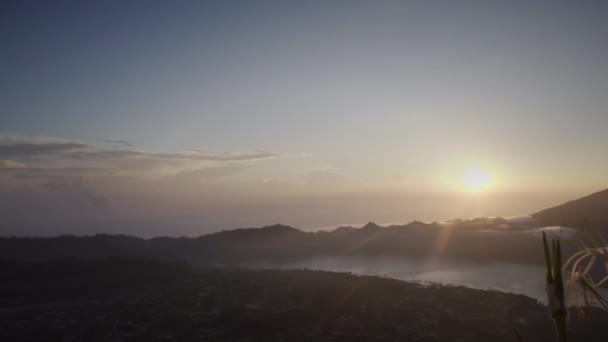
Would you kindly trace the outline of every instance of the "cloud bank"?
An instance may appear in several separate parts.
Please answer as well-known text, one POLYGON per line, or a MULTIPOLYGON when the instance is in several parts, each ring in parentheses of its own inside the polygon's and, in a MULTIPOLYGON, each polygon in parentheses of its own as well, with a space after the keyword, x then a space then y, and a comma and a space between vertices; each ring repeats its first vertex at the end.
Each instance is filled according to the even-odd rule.
POLYGON ((286 158, 278 153, 259 150, 243 151, 225 151, 206 148, 193 148, 187 151, 148 151, 137 149, 127 140, 113 139, 91 142, 85 142, 49 136, 5 132, 0 134, 0 214, 5 219, 0 235, 42 234, 46 231, 58 233, 92 233, 99 231, 129 232, 143 235, 148 221, 165 222, 165 233, 182 228, 184 220, 190 220, 192 225, 203 224, 200 212, 214 210, 213 201, 220 199, 210 193, 214 183, 221 183, 266 160, 286 158), (172 221, 176 227, 169 227, 172 221))

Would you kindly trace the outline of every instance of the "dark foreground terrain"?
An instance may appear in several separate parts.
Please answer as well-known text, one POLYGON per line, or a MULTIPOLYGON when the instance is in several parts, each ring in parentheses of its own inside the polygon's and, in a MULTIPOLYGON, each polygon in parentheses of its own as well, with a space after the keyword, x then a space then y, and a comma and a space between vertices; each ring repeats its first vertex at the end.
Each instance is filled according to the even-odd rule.
MULTIPOLYGON (((317 271, 254 271, 224 268, 194 270, 184 264, 120 259, 107 259, 100 261, 61 261, 41 263, 0 263, 2 278, 0 286, 0 341, 417 341, 518 341, 512 327, 514 321, 528 341, 553 341, 552 328, 546 309, 528 297, 456 287, 426 287, 394 280, 317 271)), ((608 314, 595 310, 588 321, 572 315, 570 327, 572 341, 606 341, 608 314)))

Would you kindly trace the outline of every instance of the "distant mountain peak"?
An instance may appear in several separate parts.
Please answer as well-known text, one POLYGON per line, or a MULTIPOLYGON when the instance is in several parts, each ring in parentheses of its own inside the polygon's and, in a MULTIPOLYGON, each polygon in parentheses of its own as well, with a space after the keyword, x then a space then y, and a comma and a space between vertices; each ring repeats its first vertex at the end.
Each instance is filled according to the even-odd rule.
POLYGON ((371 222, 369 222, 360 229, 378 229, 383 228, 383 227, 375 223, 370 221, 371 222))
POLYGON ((272 225, 261 227, 261 229, 278 230, 292 230, 296 229, 296 228, 278 223, 272 225))
POLYGON ((300 230, 293 227, 277 223, 272 225, 266 226, 265 226, 258 229, 261 230, 269 232, 301 232, 300 230))

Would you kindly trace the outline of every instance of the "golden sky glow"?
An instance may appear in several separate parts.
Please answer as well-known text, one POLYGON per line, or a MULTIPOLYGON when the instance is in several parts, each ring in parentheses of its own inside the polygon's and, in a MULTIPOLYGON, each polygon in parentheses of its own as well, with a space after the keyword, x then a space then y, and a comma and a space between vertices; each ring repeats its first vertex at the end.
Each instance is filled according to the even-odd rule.
POLYGON ((25 235, 114 232, 145 236, 191 234, 280 223, 311 230, 345 223, 435 221, 484 215, 505 216, 528 214, 608 187, 608 133, 608 39, 608 2, 579 2, 550 6, 536 1, 513 7, 506 2, 371 1, 301 1, 211 1, 147 2, 145 8, 128 2, 14 2, 2 7, 0 105, 0 235, 25 235))

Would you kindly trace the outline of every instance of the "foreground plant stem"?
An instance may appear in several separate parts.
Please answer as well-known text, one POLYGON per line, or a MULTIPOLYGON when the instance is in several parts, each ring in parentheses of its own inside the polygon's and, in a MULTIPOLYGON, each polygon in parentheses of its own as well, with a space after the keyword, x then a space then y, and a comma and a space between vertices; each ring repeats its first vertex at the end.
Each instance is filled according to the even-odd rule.
POLYGON ((545 233, 543 231, 543 244, 547 269, 546 278, 546 294, 547 292, 550 315, 554 323, 556 336, 558 342, 567 342, 567 310, 564 293, 564 288, 562 274, 562 265, 561 246, 559 240, 551 240, 551 250, 548 245, 545 233))

